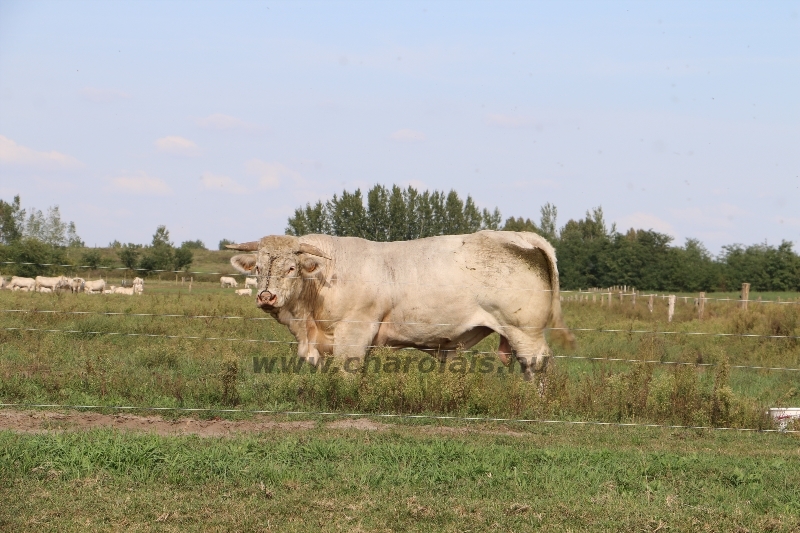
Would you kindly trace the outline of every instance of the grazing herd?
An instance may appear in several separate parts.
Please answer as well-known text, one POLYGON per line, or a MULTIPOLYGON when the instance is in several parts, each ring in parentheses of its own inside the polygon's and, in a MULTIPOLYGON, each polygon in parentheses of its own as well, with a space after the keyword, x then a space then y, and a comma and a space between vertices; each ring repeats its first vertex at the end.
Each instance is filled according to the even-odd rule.
POLYGON ((107 285, 105 280, 85 280, 79 277, 69 278, 63 276, 51 277, 39 276, 32 278, 14 276, 7 282, 4 277, 0 276, 0 288, 17 291, 49 293, 70 291, 72 293, 84 292, 88 294, 107 294, 142 295, 144 286, 144 280, 138 277, 134 279, 131 286, 123 286, 107 285))
MULTIPOLYGON (((15 291, 49 293, 64 292, 94 294, 109 294, 142 295, 144 287, 144 280, 138 277, 134 278, 131 286, 118 286, 107 284, 105 279, 88 280, 78 277, 69 278, 65 276, 48 277, 40 276, 32 278, 13 276, 8 280, 0 274, 0 289, 5 289, 15 291)), ((245 288, 237 290, 238 284, 234 277, 222 276, 220 280, 222 288, 234 288, 237 296, 253 296, 253 288, 257 287, 256 277, 248 277, 245 281, 245 288)))
POLYGON ((233 277, 227 276, 222 276, 220 279, 220 284, 222 288, 235 288, 235 294, 241 296, 253 296, 253 288, 257 288, 257 279, 254 277, 247 277, 245 280, 245 288, 241 289, 238 289, 238 282, 233 277))

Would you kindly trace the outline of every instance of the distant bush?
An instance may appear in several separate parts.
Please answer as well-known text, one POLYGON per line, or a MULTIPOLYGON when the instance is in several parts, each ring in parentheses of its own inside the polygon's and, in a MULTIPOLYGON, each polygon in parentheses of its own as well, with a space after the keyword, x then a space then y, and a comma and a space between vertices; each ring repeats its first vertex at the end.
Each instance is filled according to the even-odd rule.
POLYGON ((185 241, 181 244, 181 248, 194 249, 205 250, 206 248, 205 244, 200 239, 193 241, 185 241))

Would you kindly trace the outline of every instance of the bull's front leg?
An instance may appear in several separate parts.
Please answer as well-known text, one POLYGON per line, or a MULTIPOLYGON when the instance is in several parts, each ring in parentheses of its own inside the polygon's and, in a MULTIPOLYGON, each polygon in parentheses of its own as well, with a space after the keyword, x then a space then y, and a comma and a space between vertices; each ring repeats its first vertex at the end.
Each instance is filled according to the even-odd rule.
POLYGON ((372 346, 380 325, 379 323, 366 321, 353 321, 349 322, 339 322, 334 329, 334 337, 333 354, 343 370, 350 373, 355 369, 362 367, 366 354, 372 346))
POLYGON ((297 356, 315 367, 320 362, 324 348, 318 341, 317 336, 318 330, 313 320, 310 317, 300 318, 285 310, 281 310, 281 312, 273 315, 278 322, 286 326, 297 340, 297 356))

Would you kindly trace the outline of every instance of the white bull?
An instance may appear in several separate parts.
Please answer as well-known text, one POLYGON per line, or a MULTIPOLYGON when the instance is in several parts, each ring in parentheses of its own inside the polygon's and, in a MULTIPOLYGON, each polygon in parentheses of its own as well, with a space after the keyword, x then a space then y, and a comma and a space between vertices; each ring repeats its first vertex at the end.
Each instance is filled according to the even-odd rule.
POLYGON ((104 292, 106 285, 105 280, 100 279, 98 280, 90 280, 84 282, 84 291, 88 294, 101 294, 104 292))
POLYGON ((227 247, 255 253, 234 256, 230 263, 241 272, 259 276, 256 304, 289 328, 298 341, 298 356, 316 365, 323 354, 332 354, 339 359, 364 358, 370 346, 409 347, 440 354, 469 348, 493 332, 500 334, 499 357, 506 363, 515 355, 528 379, 545 368, 550 352, 544 333, 548 326, 555 328, 552 333, 568 345, 575 341, 564 325, 561 312, 555 251, 545 239, 533 233, 483 231, 473 234, 434 237, 412 241, 377 243, 358 238, 309 235, 303 237, 269 236, 257 241, 227 247))
POLYGON ((13 276, 5 288, 15 291, 21 290, 26 291, 31 291, 35 290, 35 280, 32 278, 21 277, 13 276))
POLYGON ((35 290, 39 291, 43 288, 47 288, 54 292, 63 287, 70 287, 70 280, 64 276, 51 277, 37 276, 35 279, 35 290))
POLYGON ((235 290, 235 294, 237 295, 244 296, 252 296, 253 290, 252 288, 242 288, 244 289, 239 289, 235 290))
POLYGON ((258 284, 257 278, 253 277, 247 277, 245 280, 245 288, 257 288, 258 284))
POLYGON ((239 286, 238 285, 237 281, 233 278, 228 276, 222 276, 220 279, 221 287, 224 288, 231 287, 235 288, 239 286))

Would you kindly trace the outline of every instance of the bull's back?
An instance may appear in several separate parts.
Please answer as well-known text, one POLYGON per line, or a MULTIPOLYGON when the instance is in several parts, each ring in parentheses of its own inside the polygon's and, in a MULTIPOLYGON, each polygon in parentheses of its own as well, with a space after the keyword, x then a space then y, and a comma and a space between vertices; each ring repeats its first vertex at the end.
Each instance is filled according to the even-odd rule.
POLYGON ((541 250, 514 253, 503 243, 492 237, 493 232, 480 232, 476 234, 441 236, 409 241, 378 243, 356 238, 341 238, 325 236, 309 236, 309 242, 331 253, 335 263, 332 291, 328 291, 329 302, 336 306, 360 309, 372 314, 392 315, 395 321, 435 323, 475 320, 483 312, 495 313, 499 320, 524 323, 540 321, 549 311, 550 297, 548 255, 541 250))

